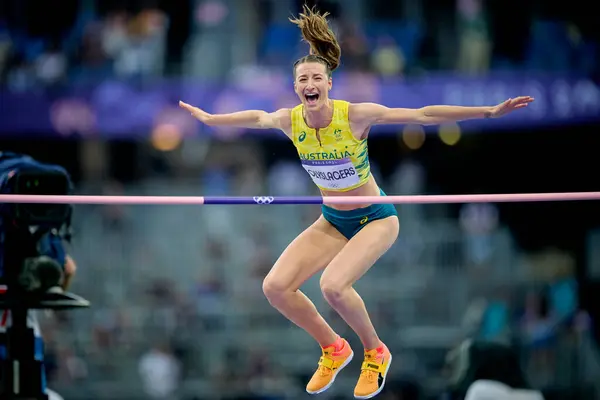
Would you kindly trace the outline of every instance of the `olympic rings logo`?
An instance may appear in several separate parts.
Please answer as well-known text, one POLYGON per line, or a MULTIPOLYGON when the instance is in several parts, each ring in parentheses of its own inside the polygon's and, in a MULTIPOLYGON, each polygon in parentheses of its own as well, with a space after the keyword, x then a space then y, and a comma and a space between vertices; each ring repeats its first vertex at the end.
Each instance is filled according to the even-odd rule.
POLYGON ((254 202, 261 205, 267 204, 271 204, 274 200, 274 197, 266 196, 256 196, 254 197, 253 198, 254 202))

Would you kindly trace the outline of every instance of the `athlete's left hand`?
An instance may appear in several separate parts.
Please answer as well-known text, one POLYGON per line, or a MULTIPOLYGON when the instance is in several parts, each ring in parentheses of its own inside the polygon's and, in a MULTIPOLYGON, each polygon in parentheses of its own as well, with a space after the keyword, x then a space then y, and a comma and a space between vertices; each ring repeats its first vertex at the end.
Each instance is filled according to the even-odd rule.
POLYGON ((491 118, 498 118, 503 116, 517 109, 523 108, 528 106, 528 104, 534 101, 534 98, 529 96, 522 96, 515 98, 511 98, 496 106, 492 107, 489 116, 491 118))

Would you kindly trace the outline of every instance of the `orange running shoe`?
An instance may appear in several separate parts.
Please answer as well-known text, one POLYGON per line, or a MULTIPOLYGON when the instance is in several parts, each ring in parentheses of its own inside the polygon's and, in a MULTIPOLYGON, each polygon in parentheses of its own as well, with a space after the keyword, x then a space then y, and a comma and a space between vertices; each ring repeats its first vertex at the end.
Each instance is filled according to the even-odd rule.
POLYGON ((308 394, 318 394, 327 390, 333 383, 338 373, 349 364, 352 359, 354 354, 349 344, 345 339, 342 339, 343 345, 339 351, 335 351, 336 349, 334 345, 332 345, 322 349, 322 356, 318 363, 318 368, 305 388, 308 394))
POLYGON ((354 397, 358 399, 369 399, 375 396, 381 392, 384 386, 387 374, 392 360, 392 356, 389 350, 385 344, 382 344, 383 352, 379 352, 375 349, 369 351, 365 351, 364 361, 361 368, 361 373, 354 391, 354 397))

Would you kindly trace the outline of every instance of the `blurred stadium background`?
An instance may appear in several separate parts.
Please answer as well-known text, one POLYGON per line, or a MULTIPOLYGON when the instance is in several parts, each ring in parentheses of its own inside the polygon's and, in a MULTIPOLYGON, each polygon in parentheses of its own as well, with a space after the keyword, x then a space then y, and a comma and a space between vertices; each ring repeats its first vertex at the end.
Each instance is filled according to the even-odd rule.
MULTIPOLYGON (((297 162, 294 147, 276 132, 207 129, 176 107, 179 98, 215 113, 250 108, 270 110, 295 104, 290 64, 308 50, 287 18, 301 9, 301 0, 1 0, 0 5, 0 149, 24 152, 68 167, 77 182, 78 194, 236 195, 308 195, 317 194, 297 162)), ((270 307, 261 292, 262 279, 284 247, 319 214, 319 206, 236 207, 76 206, 72 252, 80 267, 72 290, 93 301, 91 310, 45 314, 42 322, 47 344, 49 386, 70 399, 300 399, 319 355, 319 346, 270 307)), ((343 66, 334 76, 334 97, 355 101, 375 101, 391 106, 418 107, 432 104, 493 105, 511 96, 530 95, 537 99, 531 107, 504 119, 430 127, 405 126, 377 128, 369 139, 374 173, 385 192, 396 194, 446 194, 600 190, 597 155, 600 144, 600 32, 593 2, 526 0, 325 0, 316 2, 321 10, 328 11, 343 48, 343 66)), ((534 386, 564 392, 563 398, 598 399, 599 374, 600 211, 598 202, 518 204, 413 205, 398 207, 403 232, 395 247, 357 284, 379 331, 396 358, 382 399, 444 399, 444 354, 466 336, 509 342, 517 347, 534 386)), ((355 362, 324 398, 348 398, 360 366, 355 362)), ((313 279, 305 290, 341 334, 347 329, 324 302, 313 279)))

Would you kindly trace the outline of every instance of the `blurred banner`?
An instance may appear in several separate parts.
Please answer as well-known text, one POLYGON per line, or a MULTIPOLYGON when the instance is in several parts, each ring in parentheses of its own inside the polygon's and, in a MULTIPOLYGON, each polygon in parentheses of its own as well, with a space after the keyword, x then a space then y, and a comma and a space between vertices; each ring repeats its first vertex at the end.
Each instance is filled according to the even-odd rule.
MULTIPOLYGON (((283 107, 292 107, 299 102, 293 91, 291 77, 279 72, 244 71, 227 86, 211 83, 189 82, 181 79, 143 82, 108 80, 96 83, 82 83, 30 92, 22 92, 5 90, 0 93, 0 135, 37 134, 63 136, 87 136, 98 135, 108 138, 146 138, 159 126, 169 126, 188 136, 219 133, 195 122, 176 105, 180 99, 214 113, 223 113, 246 109, 260 109, 270 111, 283 107)), ((340 73, 335 75, 332 97, 346 99, 353 102, 376 102, 392 107, 416 108, 436 104, 475 106, 494 105, 509 98, 524 95, 534 96, 537 100, 526 110, 498 120, 477 120, 462 124, 463 131, 472 132, 483 127, 491 129, 506 128, 510 129, 600 121, 600 86, 588 78, 581 76, 549 74, 534 75, 493 73, 480 78, 451 75, 431 75, 403 80, 381 80, 357 73, 340 73)), ((264 131, 254 131, 249 134, 264 134, 264 131)))

